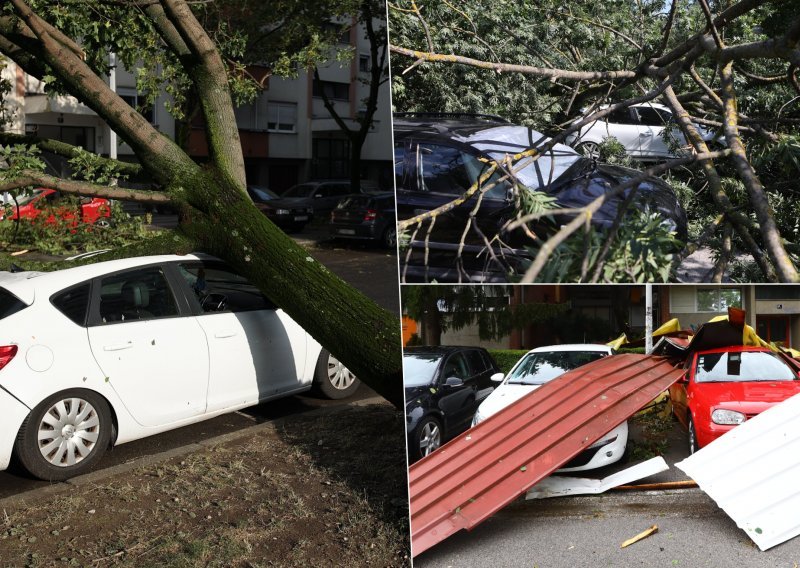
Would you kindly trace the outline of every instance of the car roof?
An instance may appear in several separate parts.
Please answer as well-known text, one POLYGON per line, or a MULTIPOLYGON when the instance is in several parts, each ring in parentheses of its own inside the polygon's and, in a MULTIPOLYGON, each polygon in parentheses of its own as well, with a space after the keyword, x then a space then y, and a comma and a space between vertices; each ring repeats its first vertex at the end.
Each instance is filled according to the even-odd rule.
POLYGON ((135 257, 105 261, 47 272, 0 272, 0 285, 29 305, 33 302, 35 293, 39 292, 48 297, 53 293, 70 286, 107 274, 135 267, 167 262, 206 260, 219 260, 212 256, 200 253, 182 255, 160 255, 135 257))
POLYGON ((529 353, 552 352, 580 352, 585 351, 594 352, 609 353, 613 350, 609 346, 597 344, 561 344, 559 345, 554 345, 538 347, 529 351, 529 353))
POLYGON ((395 138, 401 138, 411 133, 426 134, 433 136, 452 135, 467 137, 478 132, 501 125, 509 125, 507 121, 498 117, 489 118, 488 115, 461 115, 441 113, 424 113, 409 115, 398 113, 393 117, 393 129, 395 138))

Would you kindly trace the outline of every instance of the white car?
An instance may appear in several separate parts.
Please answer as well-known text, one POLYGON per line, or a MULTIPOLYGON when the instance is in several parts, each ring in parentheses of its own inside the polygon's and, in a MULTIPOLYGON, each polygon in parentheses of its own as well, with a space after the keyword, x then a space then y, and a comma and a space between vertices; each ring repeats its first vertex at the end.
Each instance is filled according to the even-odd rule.
MULTIPOLYGON (((582 365, 613 354, 613 348, 604 345, 582 344, 564 344, 537 348, 530 351, 517 362, 501 383, 486 399, 479 407, 473 419, 473 427, 477 424, 551 380, 582 365)), ((623 457, 627 443, 628 433, 628 425, 625 421, 592 445, 558 471, 563 472, 581 471, 598 468, 614 463, 623 457)))
POLYGON ((13 453, 32 475, 46 480, 63 480, 85 471, 98 461, 108 447, 156 434, 269 400, 314 389, 333 399, 351 395, 358 387, 358 380, 286 314, 271 303, 259 290, 218 260, 204 255, 180 256, 153 256, 110 261, 53 272, 0 272, 0 470, 6 469, 13 453))
MULTIPOLYGON (((606 138, 614 137, 621 143, 630 157, 639 160, 657 160, 677 157, 666 142, 664 131, 672 124, 672 129, 668 136, 673 136, 679 147, 687 147, 687 142, 679 127, 675 126, 671 110, 666 106, 654 103, 644 103, 617 110, 604 118, 584 126, 579 131, 568 136, 565 142, 588 157, 595 158, 599 156, 599 146, 606 138)), ((714 132, 695 124, 703 139, 709 142, 715 138, 714 132)), ((599 108, 607 108, 607 104, 599 108)))

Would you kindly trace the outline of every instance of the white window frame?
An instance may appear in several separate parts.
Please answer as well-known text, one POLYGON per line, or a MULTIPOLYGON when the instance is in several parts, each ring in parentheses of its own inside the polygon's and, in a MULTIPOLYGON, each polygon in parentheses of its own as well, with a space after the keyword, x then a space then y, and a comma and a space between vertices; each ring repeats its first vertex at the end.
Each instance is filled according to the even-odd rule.
POLYGON ((298 109, 297 103, 290 102, 270 101, 267 104, 267 131, 272 133, 289 134, 293 134, 297 133, 298 109), (279 128, 282 123, 280 109, 293 109, 294 118, 291 130, 279 128), (270 126, 270 112, 273 108, 278 110, 278 120, 277 122, 278 128, 272 128, 270 126))
POLYGON ((695 313, 727 313, 727 307, 723 310, 700 310, 699 305, 699 293, 702 291, 713 291, 717 292, 717 303, 719 303, 719 293, 723 290, 731 290, 738 291, 740 298, 740 308, 744 310, 745 297, 744 290, 740 287, 725 287, 703 286, 696 286, 694 295, 695 305, 695 313))
MULTIPOLYGON (((116 92, 119 97, 132 98, 134 104, 130 106, 136 110, 139 105, 139 100, 142 96, 135 88, 127 87, 117 87, 116 92)), ((157 117, 156 108, 157 110, 158 97, 157 96, 150 111, 152 112, 150 123, 155 126, 157 125, 157 117)))

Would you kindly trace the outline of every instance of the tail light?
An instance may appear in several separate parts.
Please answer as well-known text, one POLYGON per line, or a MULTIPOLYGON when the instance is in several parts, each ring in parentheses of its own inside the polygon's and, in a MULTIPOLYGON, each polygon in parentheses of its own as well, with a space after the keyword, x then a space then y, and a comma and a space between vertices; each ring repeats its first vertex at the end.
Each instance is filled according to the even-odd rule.
POLYGON ((11 345, 7 346, 0 346, 0 369, 4 368, 14 357, 18 351, 18 347, 15 345, 11 345))
POLYGON ((374 221, 376 218, 378 213, 377 211, 372 209, 368 209, 365 214, 363 220, 366 221, 374 221))

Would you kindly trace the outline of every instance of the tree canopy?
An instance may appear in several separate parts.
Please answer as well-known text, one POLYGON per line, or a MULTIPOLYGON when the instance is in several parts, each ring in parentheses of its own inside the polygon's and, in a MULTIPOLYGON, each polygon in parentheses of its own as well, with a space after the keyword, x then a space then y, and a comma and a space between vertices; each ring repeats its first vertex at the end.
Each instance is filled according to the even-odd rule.
MULTIPOLYGON (((701 245, 715 248, 718 258, 714 279, 721 279, 737 251, 752 255, 754 262, 732 271, 741 280, 800 281, 800 225, 797 221, 797 190, 794 181, 800 171, 800 85, 797 78, 800 61, 800 1, 612 0, 605 2, 487 2, 421 4, 413 0, 389 1, 391 49, 393 53, 393 103, 397 111, 493 113, 533 127, 563 141, 567 134, 626 105, 657 100, 670 107, 693 155, 649 170, 667 176, 690 214, 690 240, 677 255, 653 257, 653 263, 670 266, 671 271, 645 273, 653 279, 675 279, 675 267, 701 245), (716 130, 725 148, 710 148, 698 135, 696 124, 716 130)), ((537 254, 579 259, 605 247, 579 235, 580 222, 547 246, 531 243, 537 254)), ((605 262, 624 259, 626 236, 618 235, 615 249, 602 255, 605 262)), ((583 282, 593 276, 580 269, 571 273, 583 282)), ((537 264, 532 279, 543 273, 543 261, 537 264)), ((611 271, 610 278, 625 278, 625 272, 611 271)))

